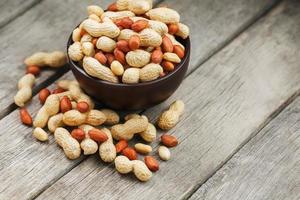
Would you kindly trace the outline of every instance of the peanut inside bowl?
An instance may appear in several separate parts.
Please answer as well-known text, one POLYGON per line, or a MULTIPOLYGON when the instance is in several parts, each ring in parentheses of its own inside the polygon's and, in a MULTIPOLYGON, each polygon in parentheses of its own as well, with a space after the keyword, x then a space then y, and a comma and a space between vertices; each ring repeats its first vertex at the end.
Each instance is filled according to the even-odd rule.
POLYGON ((80 85, 86 92, 107 105, 116 109, 136 109, 145 108, 156 104, 168 98, 177 88, 181 82, 188 66, 190 51, 189 31, 187 26, 179 22, 179 14, 174 10, 167 8, 159 8, 151 9, 152 5, 143 11, 130 10, 114 11, 109 10, 105 12, 98 6, 88 6, 89 18, 84 20, 73 32, 68 41, 68 57, 71 68, 80 85))

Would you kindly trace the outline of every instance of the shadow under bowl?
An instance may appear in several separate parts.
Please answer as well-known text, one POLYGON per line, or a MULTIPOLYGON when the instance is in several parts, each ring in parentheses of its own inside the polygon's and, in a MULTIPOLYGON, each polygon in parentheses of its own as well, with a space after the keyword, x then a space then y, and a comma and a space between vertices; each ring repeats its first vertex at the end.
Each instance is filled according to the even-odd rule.
MULTIPOLYGON (((160 103, 167 99, 174 93, 181 83, 187 71, 189 63, 190 57, 190 41, 189 37, 185 39, 176 38, 179 42, 185 46, 185 55, 179 64, 176 65, 174 71, 170 72, 165 76, 152 81, 140 83, 133 84, 113 83, 97 79, 90 76, 85 72, 80 63, 72 61, 68 55, 68 61, 71 69, 80 86, 86 93, 110 108, 120 110, 132 110, 145 109, 160 103)), ((73 43, 71 35, 68 41, 67 48, 73 43)))

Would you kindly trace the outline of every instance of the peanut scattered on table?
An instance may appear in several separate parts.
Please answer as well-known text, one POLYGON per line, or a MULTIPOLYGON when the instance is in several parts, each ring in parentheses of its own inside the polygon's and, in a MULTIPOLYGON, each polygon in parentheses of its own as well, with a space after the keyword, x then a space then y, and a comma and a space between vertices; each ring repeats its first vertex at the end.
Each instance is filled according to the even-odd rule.
POLYGON ((59 128, 56 129, 54 133, 55 141, 56 141, 58 145, 62 147, 66 156, 70 159, 76 159, 80 156, 81 152, 81 150, 79 142, 71 136, 71 134, 64 128, 59 127, 59 128))
POLYGON ((77 140, 78 141, 83 141, 81 140, 85 139, 86 135, 85 137, 86 133, 81 129, 83 128, 75 128, 77 129, 73 129, 71 132, 71 136, 77 140))
POLYGON ((178 123, 179 119, 179 117, 183 114, 184 108, 184 104, 182 101, 178 100, 171 104, 168 110, 163 112, 160 116, 158 120, 158 125, 161 129, 166 130, 168 130, 172 128, 178 123))
POLYGON ((152 176, 152 173, 148 168, 145 163, 139 160, 132 160, 134 161, 129 160, 126 156, 118 156, 115 160, 115 166, 117 171, 122 174, 126 174, 132 172, 135 174, 135 175, 139 180, 144 182, 149 180, 152 176))
POLYGON ((48 140, 48 136, 46 132, 41 128, 40 127, 36 127, 33 131, 33 136, 38 140, 43 142, 48 140))
MULTIPOLYGON (((153 142, 155 140, 156 136, 156 131, 157 133, 155 126, 152 124, 148 122, 148 126, 147 126, 146 130, 142 131, 143 132, 137 133, 147 142, 153 142)), ((142 115, 143 116, 136 114, 129 114, 125 116, 125 120, 127 121, 131 119, 138 118, 143 118, 148 120, 146 116, 142 115)))
POLYGON ((51 93, 49 89, 46 88, 42 89, 39 93, 39 99, 41 104, 44 104, 46 100, 51 93))
POLYGON ((19 112, 21 121, 22 123, 28 126, 31 126, 32 124, 32 118, 30 114, 29 113, 26 108, 21 108, 19 112))
POLYGON ((41 107, 36 116, 33 123, 34 127, 38 127, 43 128, 45 127, 50 117, 58 113, 60 108, 60 99, 58 94, 51 94, 46 100, 43 106, 41 107))
POLYGON ((60 51, 54 51, 49 53, 43 52, 39 52, 35 53, 31 56, 25 59, 25 61, 24 61, 27 66, 34 65, 40 67, 48 67, 57 68, 61 67, 65 65, 67 61, 65 53, 60 51))
POLYGON ((31 74, 35 76, 38 76, 39 75, 41 70, 40 69, 38 66, 32 65, 28 65, 30 66, 27 66, 26 70, 26 74, 31 74))
POLYGON ((101 144, 100 143, 99 150, 99 154, 101 158, 104 162, 109 162, 107 163, 113 162, 116 157, 116 149, 113 143, 113 139, 111 133, 107 128, 102 128, 104 129, 100 129, 107 135, 108 139, 109 140, 107 140, 101 144))
POLYGON ((59 113, 59 114, 54 115, 49 118, 48 123, 48 127, 49 131, 53 133, 58 127, 60 127, 64 126, 63 119, 63 113, 59 113))
POLYGON ((14 98, 14 103, 20 107, 26 106, 25 105, 25 103, 31 99, 32 95, 32 88, 35 82, 35 78, 34 75, 30 74, 26 74, 19 80, 18 85, 18 89, 19 89, 17 93, 14 98))
POLYGON ((106 116, 106 122, 105 120, 104 125, 114 125, 119 123, 120 118, 118 114, 118 113, 113 110, 109 109, 103 109, 99 110, 106 116))
POLYGON ((147 154, 151 152, 152 152, 152 147, 149 145, 144 144, 140 143, 136 143, 134 147, 137 152, 143 154, 147 154))
POLYGON ((178 145, 178 141, 177 138, 171 135, 165 134, 164 133, 161 137, 161 140, 162 144, 163 144, 168 147, 174 147, 178 145))
POLYGON ((115 125, 111 128, 112 135, 114 139, 118 140, 122 139, 129 140, 133 138, 134 134, 136 134, 142 132, 146 130, 148 126, 148 120, 144 118, 140 117, 142 118, 136 118, 130 119, 123 124, 119 124, 115 125))
POLYGON ((90 110, 89 112, 83 113, 82 113, 77 110, 68 110, 70 111, 65 112, 63 116, 63 122, 65 125, 72 126, 78 126, 84 124, 90 124, 88 125, 98 126, 102 124, 106 121, 106 117, 101 111, 97 110, 90 110))
POLYGON ((169 160, 171 156, 170 150, 166 147, 164 146, 160 146, 158 149, 158 153, 160 158, 165 161, 169 160))
POLYGON ((123 151, 127 146, 128 148, 128 142, 125 140, 119 140, 115 146, 117 154, 118 153, 119 153, 123 151))
POLYGON ((122 155, 126 156, 128 159, 133 160, 137 160, 137 153, 134 148, 130 147, 126 147, 126 148, 122 150, 122 155))
POLYGON ((155 172, 159 170, 159 164, 157 160, 152 156, 145 156, 144 159, 146 165, 151 171, 155 172))

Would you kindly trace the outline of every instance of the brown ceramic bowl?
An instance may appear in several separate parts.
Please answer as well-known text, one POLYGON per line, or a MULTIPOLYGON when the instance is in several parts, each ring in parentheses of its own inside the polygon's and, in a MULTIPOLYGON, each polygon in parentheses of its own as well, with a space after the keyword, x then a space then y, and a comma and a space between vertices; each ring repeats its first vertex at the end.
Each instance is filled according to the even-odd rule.
MULTIPOLYGON (((79 63, 72 61, 68 56, 68 60, 72 71, 75 77, 84 91, 91 96, 98 100, 103 104, 114 109, 123 110, 133 110, 144 109, 155 105, 160 103, 170 97, 174 93, 181 83, 188 68, 190 57, 190 39, 181 40, 177 38, 185 47, 185 56, 179 64, 175 68, 175 70, 165 76, 152 81, 134 84, 113 83, 97 79, 90 76, 85 72, 79 63)), ((71 35, 68 41, 67 48, 72 44, 72 38, 71 35)))

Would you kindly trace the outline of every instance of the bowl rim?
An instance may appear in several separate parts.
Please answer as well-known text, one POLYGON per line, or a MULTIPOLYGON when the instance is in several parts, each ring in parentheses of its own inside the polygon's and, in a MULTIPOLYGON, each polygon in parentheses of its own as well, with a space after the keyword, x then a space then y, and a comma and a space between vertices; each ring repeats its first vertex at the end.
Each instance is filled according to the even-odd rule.
POLYGON ((186 41, 185 49, 185 53, 184 57, 181 61, 181 62, 177 64, 176 68, 165 76, 151 81, 145 82, 136 83, 132 84, 116 83, 111 82, 95 78, 91 76, 84 71, 84 69, 77 65, 77 63, 70 59, 69 55, 68 54, 68 50, 69 46, 73 43, 72 38, 72 32, 71 35, 69 37, 67 44, 67 53, 68 63, 72 66, 70 67, 74 68, 87 78, 93 81, 103 84, 112 86, 129 87, 137 87, 155 84, 156 83, 161 82, 168 79, 178 72, 184 65, 186 63, 190 56, 190 37, 185 38, 187 39, 181 39, 185 41, 186 41))

